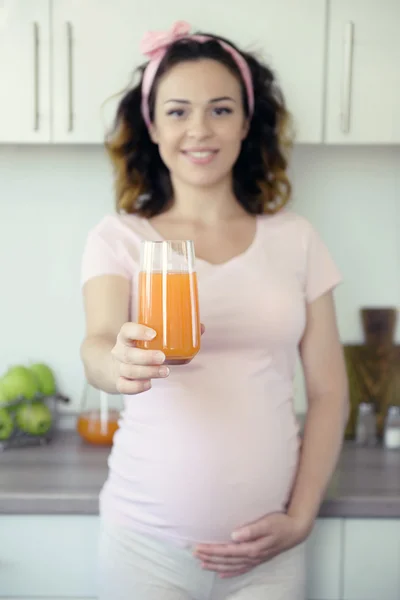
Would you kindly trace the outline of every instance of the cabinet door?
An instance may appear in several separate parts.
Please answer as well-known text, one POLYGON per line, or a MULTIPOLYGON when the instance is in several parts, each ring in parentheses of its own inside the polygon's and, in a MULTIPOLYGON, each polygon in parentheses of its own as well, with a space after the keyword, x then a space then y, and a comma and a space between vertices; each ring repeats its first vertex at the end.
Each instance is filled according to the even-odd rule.
POLYGON ((136 0, 88 0, 84 2, 65 0, 53 0, 52 18, 54 42, 53 62, 54 142, 98 143, 103 141, 105 131, 113 117, 118 98, 111 98, 129 85, 133 70, 144 61, 139 51, 139 43, 146 30, 168 29, 175 20, 187 20, 197 29, 226 36, 249 50, 259 51, 276 71, 284 89, 289 109, 295 116, 298 142, 320 142, 322 137, 324 46, 326 3, 320 0, 258 0, 236 1, 229 4, 229 20, 224 9, 216 10, 214 0, 205 0, 198 4, 181 0, 170 0, 165 3, 140 3, 136 0))
POLYGON ((399 600, 400 596, 400 520, 394 520, 350 519, 345 521, 344 538, 344 589, 343 600, 399 600))
POLYGON ((210 0, 208 7, 208 14, 199 14, 196 23, 207 30, 221 32, 245 49, 256 51, 263 57, 276 74, 285 96, 288 108, 293 115, 297 143, 317 143, 322 142, 324 78, 324 62, 326 2, 318 0, 254 0, 236 1, 229 3, 229 19, 224 11, 215 11, 214 3, 210 0))
POLYGON ((307 543, 307 600, 342 600, 341 595, 342 584, 341 561, 343 522, 341 519, 319 519, 316 523, 313 531, 307 543))
POLYGON ((96 594, 97 549, 99 522, 98 516, 74 516, 2 515, 0 519, 0 536, 3 543, 0 544, 0 597, 17 598, 32 598, 54 600, 58 598, 94 598, 96 594))
POLYGON ((49 60, 49 0, 15 0, 11 2, 2 2, 0 14, 0 71, 1 75, 0 108, 0 143, 29 143, 48 142, 50 138, 49 60))
POLYGON ((329 25, 329 42, 327 84, 327 115, 326 138, 327 143, 355 144, 383 144, 400 143, 400 4, 399 0, 334 0, 331 4, 331 11, 329 25))

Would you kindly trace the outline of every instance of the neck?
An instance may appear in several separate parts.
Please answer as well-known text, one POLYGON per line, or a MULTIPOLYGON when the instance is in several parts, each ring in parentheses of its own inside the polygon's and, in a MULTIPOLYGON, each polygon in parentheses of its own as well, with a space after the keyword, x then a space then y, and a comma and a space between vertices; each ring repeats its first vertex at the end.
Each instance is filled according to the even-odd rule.
POLYGON ((188 185, 181 181, 172 181, 174 193, 174 197, 172 205, 168 212, 171 216, 180 220, 200 222, 207 224, 213 224, 226 219, 233 218, 245 213, 245 211, 234 196, 232 182, 229 178, 216 185, 208 187, 196 187, 188 185))

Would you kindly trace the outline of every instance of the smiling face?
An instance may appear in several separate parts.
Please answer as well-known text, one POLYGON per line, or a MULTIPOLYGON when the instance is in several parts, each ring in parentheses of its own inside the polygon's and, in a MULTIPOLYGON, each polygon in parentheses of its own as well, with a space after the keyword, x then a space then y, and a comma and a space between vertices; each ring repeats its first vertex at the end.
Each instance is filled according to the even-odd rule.
POLYGON ((150 134, 154 143, 158 144, 161 157, 168 168, 173 182, 180 181, 195 187, 212 187, 227 179, 232 180, 232 169, 240 152, 242 139, 247 135, 248 126, 243 107, 241 87, 237 78, 221 63, 208 59, 198 61, 184 62, 173 67, 160 79, 155 100, 154 122, 151 127, 150 134))

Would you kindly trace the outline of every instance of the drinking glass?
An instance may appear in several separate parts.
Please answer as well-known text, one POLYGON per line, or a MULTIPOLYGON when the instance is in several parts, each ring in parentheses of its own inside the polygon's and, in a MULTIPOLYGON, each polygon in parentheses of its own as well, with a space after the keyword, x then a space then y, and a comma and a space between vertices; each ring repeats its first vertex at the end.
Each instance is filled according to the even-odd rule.
POLYGON ((123 407, 122 395, 116 394, 109 394, 92 386, 85 380, 80 409, 76 425, 77 431, 83 440, 91 444, 111 446, 113 442, 113 438, 115 433, 119 427, 120 414, 123 407))
POLYGON ((179 241, 143 241, 141 247, 141 264, 139 276, 138 311, 138 322, 155 330, 158 335, 151 341, 137 342, 137 346, 142 348, 162 351, 166 357, 165 364, 172 365, 181 365, 189 363, 199 351, 201 337, 197 278, 195 268, 195 255, 193 242, 189 240, 179 241))

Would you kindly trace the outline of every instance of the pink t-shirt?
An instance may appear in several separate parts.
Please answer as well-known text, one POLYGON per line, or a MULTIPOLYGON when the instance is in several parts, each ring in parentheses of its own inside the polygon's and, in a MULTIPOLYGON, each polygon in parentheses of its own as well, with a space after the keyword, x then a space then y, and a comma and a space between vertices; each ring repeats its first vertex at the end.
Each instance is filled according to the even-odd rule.
MULTIPOLYGON (((275 215, 258 217, 255 240, 244 253, 220 265, 213 265, 201 259, 196 261, 199 290, 201 320, 206 327, 200 352, 189 365, 172 367, 168 379, 154 380, 151 391, 125 398, 125 408, 109 459, 109 476, 101 492, 100 509, 103 518, 122 523, 140 532, 168 539, 180 545, 192 544, 200 541, 227 542, 233 530, 268 513, 285 510, 296 473, 299 449, 298 428, 293 408, 293 383, 298 346, 305 327, 306 305, 339 283, 340 275, 323 242, 307 220, 285 209, 275 215)), ((140 242, 144 239, 161 239, 148 221, 135 215, 106 216, 89 234, 82 264, 82 282, 99 275, 120 274, 131 281, 131 320, 135 320, 137 300, 140 242)))

